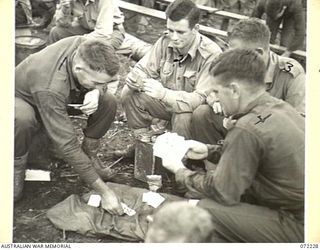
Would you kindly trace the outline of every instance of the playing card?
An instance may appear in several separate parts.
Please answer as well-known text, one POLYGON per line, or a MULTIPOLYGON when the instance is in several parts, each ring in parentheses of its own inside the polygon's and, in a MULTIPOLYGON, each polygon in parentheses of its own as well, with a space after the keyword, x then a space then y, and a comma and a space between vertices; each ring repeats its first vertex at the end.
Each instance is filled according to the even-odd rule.
POLYGON ((136 211, 127 206, 126 204, 121 202, 121 205, 124 211, 124 213, 128 215, 128 216, 132 216, 136 214, 136 211))

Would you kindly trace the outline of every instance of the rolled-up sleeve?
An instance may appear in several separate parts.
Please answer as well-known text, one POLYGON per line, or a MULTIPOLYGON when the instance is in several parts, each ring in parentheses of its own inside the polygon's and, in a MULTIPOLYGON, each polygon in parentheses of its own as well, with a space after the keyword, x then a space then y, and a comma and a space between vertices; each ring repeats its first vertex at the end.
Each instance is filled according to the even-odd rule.
POLYGON ((56 94, 48 91, 38 91, 32 94, 37 106, 44 126, 48 134, 63 156, 67 163, 74 167, 75 170, 86 183, 90 185, 99 178, 99 177, 92 165, 90 160, 86 154, 82 150, 76 136, 73 125, 67 113, 64 99, 56 94))
POLYGON ((216 201, 226 205, 231 205, 239 203, 241 196, 247 188, 251 185, 256 173, 262 151, 261 141, 250 133, 249 132, 239 128, 234 128, 228 135, 226 139, 224 151, 217 167, 215 170, 211 170, 205 173, 200 173, 186 169, 180 169, 176 174, 176 181, 181 185, 192 191, 196 191, 202 194, 208 198, 212 198, 216 201))

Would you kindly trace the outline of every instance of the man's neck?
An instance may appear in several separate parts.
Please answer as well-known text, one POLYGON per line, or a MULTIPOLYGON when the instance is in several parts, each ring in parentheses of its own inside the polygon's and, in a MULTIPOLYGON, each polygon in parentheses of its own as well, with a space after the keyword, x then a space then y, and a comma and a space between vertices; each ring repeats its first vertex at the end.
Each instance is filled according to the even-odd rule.
POLYGON ((260 89, 260 90, 253 94, 254 93, 247 92, 247 94, 243 96, 242 100, 240 104, 239 113, 246 113, 253 108, 252 105, 253 102, 259 98, 264 94, 267 92, 263 89, 260 89))

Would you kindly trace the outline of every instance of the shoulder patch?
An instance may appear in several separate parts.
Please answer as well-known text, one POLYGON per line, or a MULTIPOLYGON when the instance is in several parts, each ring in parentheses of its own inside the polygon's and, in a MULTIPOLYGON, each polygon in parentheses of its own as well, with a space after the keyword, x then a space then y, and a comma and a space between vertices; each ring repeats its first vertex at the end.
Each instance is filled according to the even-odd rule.
POLYGON ((302 66, 295 60, 291 58, 284 58, 279 57, 279 67, 281 71, 285 72, 290 74, 295 78, 302 73, 304 73, 304 70, 302 66))

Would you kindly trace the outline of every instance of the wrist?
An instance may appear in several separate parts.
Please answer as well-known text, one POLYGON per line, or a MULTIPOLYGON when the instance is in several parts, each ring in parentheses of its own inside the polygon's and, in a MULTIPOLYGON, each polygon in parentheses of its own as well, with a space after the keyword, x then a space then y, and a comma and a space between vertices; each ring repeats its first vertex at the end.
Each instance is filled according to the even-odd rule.
POLYGON ((158 99, 162 101, 163 101, 164 97, 165 99, 166 94, 166 90, 164 87, 162 93, 161 98, 158 99))

